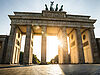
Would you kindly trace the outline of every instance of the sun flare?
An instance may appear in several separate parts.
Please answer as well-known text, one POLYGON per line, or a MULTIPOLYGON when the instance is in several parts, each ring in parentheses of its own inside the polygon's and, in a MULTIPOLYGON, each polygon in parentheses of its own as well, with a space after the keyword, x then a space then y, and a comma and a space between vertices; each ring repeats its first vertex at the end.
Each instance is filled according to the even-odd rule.
MULTIPOLYGON (((63 46, 63 45, 61 41, 62 40, 59 40, 57 36, 47 36, 47 47, 46 54, 47 58, 46 56, 47 63, 49 61, 57 55, 58 55, 58 46, 59 44, 62 48, 63 46)), ((33 45, 33 54, 35 54, 39 59, 40 61, 41 59, 41 36, 34 36, 33 45)), ((22 38, 22 42, 21 45, 22 43, 21 50, 22 51, 24 51, 25 40, 25 36, 23 36, 22 38)), ((69 49, 69 44, 68 46, 68 51, 69 49)), ((69 52, 70 52, 70 51, 69 50, 69 52)))

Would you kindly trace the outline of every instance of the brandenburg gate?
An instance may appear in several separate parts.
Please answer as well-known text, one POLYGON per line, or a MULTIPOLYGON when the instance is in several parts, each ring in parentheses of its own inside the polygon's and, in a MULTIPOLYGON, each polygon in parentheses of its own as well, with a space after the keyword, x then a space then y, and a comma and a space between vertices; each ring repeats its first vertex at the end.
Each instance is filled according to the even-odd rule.
MULTIPOLYGON (((75 15, 67 14, 67 12, 61 11, 53 11, 43 10, 42 13, 26 12, 14 12, 14 15, 9 15, 9 17, 11 21, 11 29, 9 38, 8 43, 6 57, 5 63, 14 64, 20 63, 19 62, 20 51, 21 45, 21 40, 23 35, 26 35, 24 53, 23 64, 31 64, 32 62, 32 55, 34 50, 33 49, 33 36, 36 35, 41 35, 42 37, 41 42, 42 40, 41 47, 41 62, 42 64, 46 64, 46 53, 47 37, 48 35, 53 36, 51 35, 58 36, 58 38, 62 43, 63 46, 59 45, 58 48, 58 54, 59 62, 60 64, 71 63, 80 63, 78 64, 85 63, 97 63, 99 59, 95 37, 94 32, 94 23, 97 21, 94 19, 90 19, 90 16, 79 15, 75 15), (68 53, 68 46, 67 37, 69 37, 70 53, 69 55, 68 53)), ((54 42, 56 41, 52 41, 52 43, 54 42)))

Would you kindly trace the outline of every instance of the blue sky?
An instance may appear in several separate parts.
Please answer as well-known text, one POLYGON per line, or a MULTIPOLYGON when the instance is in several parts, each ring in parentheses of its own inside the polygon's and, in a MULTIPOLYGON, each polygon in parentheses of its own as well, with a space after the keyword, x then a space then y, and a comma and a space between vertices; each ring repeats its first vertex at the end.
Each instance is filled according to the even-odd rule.
MULTIPOLYGON (((35 12, 33 11, 37 12, 41 12, 44 8, 45 10, 45 8, 44 4, 48 4, 46 5, 50 6, 50 1, 54 1, 52 0, 0 0, 0 34, 9 34, 10 30, 10 19, 8 17, 9 14, 13 14, 13 11, 17 11, 20 12, 24 11, 35 12)), ((100 29, 100 0, 53 0, 55 1, 54 5, 55 3, 54 7, 58 2, 58 4, 60 7, 63 3, 64 7, 64 12, 65 10, 68 14, 72 14, 87 15, 92 16, 91 18, 97 19, 97 22, 95 24, 95 31, 96 37, 100 37, 99 31, 100 29)))

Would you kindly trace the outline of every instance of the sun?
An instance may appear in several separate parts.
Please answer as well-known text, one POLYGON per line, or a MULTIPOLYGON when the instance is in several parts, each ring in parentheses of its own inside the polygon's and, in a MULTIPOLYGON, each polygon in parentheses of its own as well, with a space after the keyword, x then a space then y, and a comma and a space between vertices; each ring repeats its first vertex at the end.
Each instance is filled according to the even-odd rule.
POLYGON ((63 47, 63 45, 62 41, 58 39, 58 36, 57 38, 57 45, 61 47, 63 47))

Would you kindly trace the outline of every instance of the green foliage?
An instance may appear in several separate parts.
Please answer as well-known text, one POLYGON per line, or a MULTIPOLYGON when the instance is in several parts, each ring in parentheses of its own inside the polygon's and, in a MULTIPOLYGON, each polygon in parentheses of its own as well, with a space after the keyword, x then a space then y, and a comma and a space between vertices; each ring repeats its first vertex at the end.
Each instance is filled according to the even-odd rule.
POLYGON ((51 64, 51 62, 47 62, 47 64, 51 64))
POLYGON ((20 52, 20 56, 19 63, 22 64, 23 64, 23 58, 24 52, 20 52))
MULTIPOLYGON (((32 63, 35 64, 40 64, 40 60, 38 59, 36 55, 33 54, 32 63)), ((19 63, 22 64, 23 64, 23 58, 24 52, 20 52, 20 58, 19 63)))
POLYGON ((33 55, 33 59, 32 63, 36 64, 40 64, 40 61, 34 53, 33 55))
POLYGON ((58 64, 58 55, 57 55, 53 58, 55 59, 51 59, 50 64, 58 64))
POLYGON ((58 55, 56 55, 54 59, 55 63, 58 63, 58 55))

